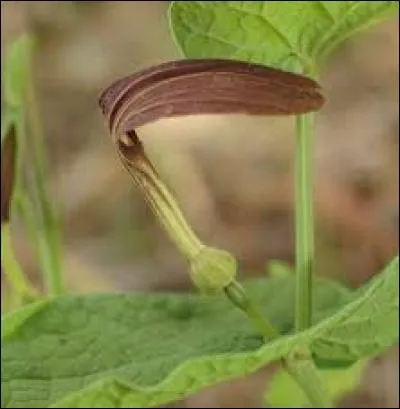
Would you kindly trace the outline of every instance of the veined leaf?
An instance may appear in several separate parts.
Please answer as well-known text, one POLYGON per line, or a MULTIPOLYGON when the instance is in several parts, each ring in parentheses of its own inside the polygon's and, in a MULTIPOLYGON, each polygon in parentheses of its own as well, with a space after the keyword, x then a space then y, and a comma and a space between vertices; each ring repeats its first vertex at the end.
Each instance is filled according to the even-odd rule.
MULTIPOLYGON (((46 407, 52 404, 61 407, 152 407, 194 392, 207 385, 227 379, 242 376, 269 361, 277 359, 289 350, 294 341, 289 337, 261 351, 262 340, 239 310, 234 309, 224 297, 205 297, 181 294, 128 294, 65 296, 41 304, 35 313, 34 306, 5 315, 2 321, 2 407, 46 407)), ((285 333, 291 330, 293 319, 294 279, 265 278, 248 285, 248 291, 261 304, 273 323, 285 333)), ((320 281, 315 294, 316 304, 321 316, 328 309, 342 305, 350 299, 351 291, 326 281, 320 281)))
MULTIPOLYGON (((353 360, 378 354, 383 347, 394 343, 398 335, 398 323, 393 321, 397 313, 398 285, 398 258, 363 291, 358 291, 353 295, 336 284, 320 281, 316 284, 315 305, 319 323, 309 330, 295 335, 287 335, 262 347, 261 339, 240 312, 233 309, 226 299, 204 298, 192 295, 138 294, 67 296, 54 299, 30 315, 20 311, 24 318, 6 315, 2 322, 3 330, 7 335, 2 344, 2 407, 115 407, 152 407, 190 395, 209 385, 243 376, 285 356, 296 346, 310 346, 314 353, 321 353, 324 358, 331 348, 333 356, 343 359, 342 345, 347 341, 338 337, 347 330, 351 344, 350 355, 353 360), (351 332, 358 329, 358 324, 369 337, 367 348, 363 337, 356 338, 351 332), (342 304, 347 304, 328 319, 321 320, 342 304), (395 327, 381 332, 388 325, 395 327)), ((290 333, 293 321, 294 279, 290 277, 283 279, 278 277, 260 280, 248 285, 248 291, 264 308, 274 325, 286 333, 290 333)))
POLYGON ((4 343, 10 335, 11 336, 17 331, 19 327, 23 326, 24 322, 39 311, 43 307, 48 304, 49 300, 42 300, 19 309, 11 311, 6 314, 2 316, 1 331, 1 339, 4 343))
POLYGON ((398 1, 240 1, 177 1, 172 3, 170 10, 170 18, 171 26, 176 42, 186 56, 192 58, 228 58, 259 63, 291 71, 310 70, 338 44, 351 35, 398 14, 399 6, 398 1))
POLYGON ((319 334, 311 344, 311 349, 320 362, 331 362, 344 360, 353 361, 383 352, 397 340, 399 335, 399 260, 398 256, 388 264, 383 273, 377 276, 369 283, 356 292, 354 301, 346 306, 341 311, 325 320, 320 324, 310 329, 310 332, 315 332, 319 334))

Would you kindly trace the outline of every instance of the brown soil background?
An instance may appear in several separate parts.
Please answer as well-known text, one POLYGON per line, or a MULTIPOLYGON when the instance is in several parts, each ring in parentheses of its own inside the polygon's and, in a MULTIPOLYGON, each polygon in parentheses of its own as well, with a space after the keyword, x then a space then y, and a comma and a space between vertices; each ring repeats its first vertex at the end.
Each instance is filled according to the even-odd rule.
MULTIPOLYGON (((53 195, 63 208, 65 270, 70 288, 80 292, 142 289, 151 290, 167 289, 182 290, 190 288, 185 264, 153 219, 140 195, 119 163, 97 104, 97 98, 101 90, 117 78, 147 66, 180 57, 168 31, 166 16, 167 2, 155 1, 116 2, 1 1, 1 49, 27 28, 38 34, 39 46, 35 60, 37 87, 50 159, 53 195)), ((329 101, 318 117, 315 158, 318 273, 337 277, 355 287, 366 281, 398 252, 399 184, 398 90, 399 86, 398 20, 394 19, 358 36, 342 45, 331 58, 323 71, 321 81, 329 101)), ((141 130, 149 153, 176 193, 191 223, 205 241, 227 249, 236 254, 246 275, 264 274, 269 259, 293 260, 293 121, 286 119, 231 117, 216 116, 163 121, 145 127, 141 130)), ((398 347, 394 347, 370 366, 359 389, 343 401, 342 407, 399 407, 399 376, 398 347)), ((269 375, 265 372, 205 391, 180 403, 176 407, 258 407, 269 375)), ((19 255, 32 280, 38 280, 37 268, 30 246, 22 235, 16 238, 19 255)))

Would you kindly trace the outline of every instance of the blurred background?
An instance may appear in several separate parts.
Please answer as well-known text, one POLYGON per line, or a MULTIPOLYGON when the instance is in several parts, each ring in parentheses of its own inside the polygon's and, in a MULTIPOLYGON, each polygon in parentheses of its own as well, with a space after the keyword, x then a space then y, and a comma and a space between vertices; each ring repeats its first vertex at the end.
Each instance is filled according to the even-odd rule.
MULTIPOLYGON (((35 57, 35 79, 50 161, 52 195, 62 208, 64 228, 64 267, 70 288, 78 292, 129 290, 185 290, 191 288, 184 262, 155 221, 141 196, 120 164, 97 103, 100 92, 118 78, 145 67, 181 57, 171 38, 166 17, 168 1, 107 2, 65 1, 1 1, 1 35, 2 57, 7 44, 24 32, 32 32, 39 42, 35 57)), ((328 103, 318 116, 315 158, 316 181, 315 188, 317 259, 317 274, 332 276, 352 287, 360 286, 383 267, 398 251, 399 195, 399 98, 399 46, 398 19, 393 19, 348 41, 333 55, 322 72, 321 81, 328 103)), ((176 194, 189 220, 204 241, 232 251, 239 258, 243 277, 267 274, 268 260, 279 259, 293 263, 293 172, 294 134, 293 119, 200 116, 176 120, 163 120, 141 128, 139 132, 151 157, 176 194)), ((399 407, 399 383, 398 346, 370 364, 359 390, 343 400, 342 407, 399 407)), ((175 405, 179 407, 259 407, 269 373, 265 371, 248 378, 213 388, 175 405)), ((16 236, 17 252, 29 276, 38 284, 39 276, 34 255, 26 237, 16 236)))

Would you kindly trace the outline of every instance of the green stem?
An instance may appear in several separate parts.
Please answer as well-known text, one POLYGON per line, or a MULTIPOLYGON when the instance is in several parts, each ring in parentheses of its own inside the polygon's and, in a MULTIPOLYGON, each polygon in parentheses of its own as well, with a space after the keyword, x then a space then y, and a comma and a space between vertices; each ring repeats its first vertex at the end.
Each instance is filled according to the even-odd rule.
MULTIPOLYGON (((283 359, 283 367, 304 392, 312 406, 316 408, 334 408, 325 389, 316 367, 307 349, 306 351, 295 351, 290 356, 283 359)), ((249 298, 242 287, 237 281, 233 281, 225 290, 229 300, 237 307, 245 313, 253 325, 264 337, 265 342, 271 341, 279 337, 279 333, 268 321, 262 314, 256 305, 249 298)))
POLYGON ((285 359, 283 363, 283 366, 291 376, 293 379, 301 388, 306 395, 313 408, 333 408, 333 405, 319 375, 318 370, 308 352, 309 351, 303 351, 305 352, 296 353, 292 356, 285 359))
POLYGON ((36 203, 38 207, 37 216, 39 225, 36 232, 38 254, 42 270, 47 291, 51 295, 58 295, 65 292, 61 268, 60 241, 61 243, 59 221, 50 201, 46 187, 47 178, 46 178, 44 154, 45 149, 42 126, 40 120, 39 111, 34 90, 32 74, 30 71, 30 78, 28 82, 27 97, 27 111, 30 135, 26 142, 31 145, 29 153, 34 157, 29 162, 32 166, 32 182, 31 187, 34 191, 36 203))
MULTIPOLYGON (((315 256, 314 233, 313 201, 313 126, 314 114, 298 115, 296 121, 297 134, 296 147, 295 192, 295 219, 296 241, 296 296, 295 327, 296 333, 305 330, 312 325, 312 291, 315 256)), ((312 407, 333 408, 314 362, 308 351, 296 351, 284 360, 284 366, 309 399, 312 407)))
POLYGON ((295 219, 296 241, 296 314, 295 325, 296 331, 301 331, 310 327, 312 320, 312 281, 314 266, 314 232, 313 209, 313 180, 312 176, 313 170, 313 143, 312 134, 313 114, 299 115, 296 119, 297 129, 296 160, 295 179, 295 219))
MULTIPOLYGON (((333 406, 330 401, 327 393, 313 361, 308 351, 296 351, 283 360, 283 367, 304 392, 312 406, 316 408, 332 408, 333 406)), ((225 290, 229 300, 246 314, 252 324, 264 337, 265 342, 271 341, 279 337, 279 333, 277 331, 262 314, 258 308, 248 297, 243 288, 237 281, 233 281, 225 290)))
POLYGON ((32 301, 36 299, 37 294, 26 278, 16 258, 13 250, 10 223, 7 222, 2 225, 1 230, 1 259, 4 272, 17 296, 20 303, 24 303, 32 301))
POLYGON ((235 280, 229 285, 225 288, 225 292, 228 298, 233 304, 244 312, 252 323, 255 328, 264 336, 265 342, 270 341, 274 339, 279 337, 279 333, 272 325, 263 315, 259 309, 247 295, 243 287, 235 280))

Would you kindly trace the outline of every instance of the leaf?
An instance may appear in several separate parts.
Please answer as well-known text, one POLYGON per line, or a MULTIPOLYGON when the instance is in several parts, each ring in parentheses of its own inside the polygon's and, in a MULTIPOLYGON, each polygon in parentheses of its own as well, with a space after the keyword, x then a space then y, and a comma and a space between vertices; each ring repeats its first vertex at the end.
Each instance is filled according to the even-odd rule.
MULTIPOLYGON (((329 357, 329 347, 335 357, 343 358, 343 353, 350 353, 351 359, 360 359, 374 356, 398 339, 398 322, 395 318, 398 314, 398 257, 374 281, 353 295, 340 286, 323 281, 316 282, 315 304, 317 324, 309 330, 295 335, 287 335, 262 347, 259 337, 240 313, 231 307, 225 299, 200 297, 191 295, 150 295, 132 294, 69 296, 54 299, 29 318, 2 342, 2 407, 37 407, 52 405, 58 407, 152 407, 190 395, 209 385, 243 376, 285 356, 295 347, 310 346, 314 353, 322 353, 322 357, 329 357), (347 304, 330 318, 320 321, 343 304, 347 304), (362 330, 361 336, 356 337, 355 330, 362 330), (347 341, 350 346, 348 350, 342 350, 347 341)), ((294 279, 271 278, 256 281, 248 285, 248 290, 270 318, 273 324, 285 333, 290 332, 293 320, 294 279)), ((6 315, 3 324, 7 330, 9 319, 6 315)))
POLYGON ((29 81, 29 70, 31 54, 33 43, 32 39, 29 36, 25 35, 20 37, 9 45, 6 53, 4 70, 3 74, 4 88, 4 95, 6 104, 14 108, 18 108, 22 106, 26 96, 26 92, 29 81))
POLYGON ((336 45, 353 34, 398 14, 398 1, 285 1, 173 1, 170 8, 170 23, 175 40, 186 57, 193 58, 227 58, 253 62, 298 72, 300 67, 308 71, 326 57, 336 45))
MULTIPOLYGON (((303 391, 293 380, 287 372, 279 370, 270 381, 267 392, 264 399, 268 407, 279 408, 298 408, 306 406, 309 402, 303 391)), ((360 383, 362 374, 367 365, 367 360, 359 361, 350 367, 343 370, 328 370, 320 371, 321 378, 327 389, 329 396, 332 401, 337 402, 343 397, 354 390, 360 383)))
POLYGON ((39 311, 48 304, 49 300, 42 300, 27 306, 10 312, 2 316, 1 329, 1 338, 2 342, 7 340, 7 338, 17 331, 28 319, 39 311))
POLYGON ((353 361, 366 357, 382 353, 398 339, 399 333, 399 259, 397 255, 386 267, 382 273, 356 292, 354 301, 335 314, 325 320, 320 324, 310 329, 310 333, 318 333, 310 345, 313 352, 320 362, 326 363, 346 360, 353 361))
MULTIPOLYGON (((243 375, 287 353, 294 341, 287 338, 261 351, 262 340, 239 310, 234 309, 224 297, 201 297, 193 295, 144 294, 126 294, 100 295, 92 294, 85 296, 64 296, 40 305, 37 311, 22 309, 4 317, 2 323, 2 407, 46 407, 55 403, 60 407, 152 407, 194 392, 207 385, 243 375)), ((285 333, 291 330, 293 319, 294 279, 264 279, 249 284, 248 289, 254 298, 262 304, 274 324, 285 333)), ((326 309, 342 305, 349 299, 351 292, 333 283, 319 280, 316 293, 316 305, 320 319, 326 309)))

